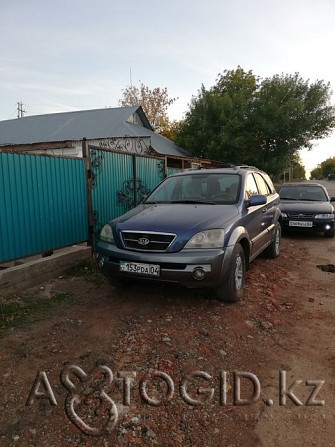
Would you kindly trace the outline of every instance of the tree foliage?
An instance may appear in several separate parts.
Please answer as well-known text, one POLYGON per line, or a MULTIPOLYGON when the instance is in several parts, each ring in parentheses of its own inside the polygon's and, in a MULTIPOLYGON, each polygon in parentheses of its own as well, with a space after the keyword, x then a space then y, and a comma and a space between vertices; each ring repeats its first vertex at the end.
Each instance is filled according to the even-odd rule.
POLYGON ((291 165, 293 175, 292 178, 294 180, 301 180, 306 179, 306 171, 304 165, 299 161, 293 161, 291 165))
POLYGON ((320 164, 314 169, 311 171, 310 176, 312 178, 318 179, 320 180, 326 178, 329 174, 334 172, 335 174, 335 157, 333 157, 327 159, 320 164))
POLYGON ((281 176, 279 176, 279 180, 289 180, 287 179, 295 180, 299 180, 306 179, 306 171, 304 165, 303 165, 300 157, 298 156, 294 156, 291 161, 289 168, 283 172, 281 176))
POLYGON ((218 77, 215 85, 208 90, 203 85, 197 96, 192 98, 185 120, 181 123, 176 143, 198 156, 239 164, 246 163, 258 166, 273 174, 279 174, 292 163, 299 150, 305 147, 311 148, 313 140, 321 139, 329 135, 335 126, 334 108, 330 104, 331 91, 329 85, 320 80, 313 83, 303 80, 299 74, 289 75, 276 75, 262 80, 250 71, 246 72, 240 66, 236 70, 226 71, 218 77))
POLYGON ((141 83, 139 88, 135 86, 127 86, 122 92, 122 97, 119 101, 119 106, 134 106, 141 105, 150 123, 155 131, 164 135, 173 132, 173 123, 170 123, 167 113, 168 107, 174 103, 177 98, 172 98, 168 96, 167 88, 162 88, 158 87, 151 89, 147 86, 141 83))

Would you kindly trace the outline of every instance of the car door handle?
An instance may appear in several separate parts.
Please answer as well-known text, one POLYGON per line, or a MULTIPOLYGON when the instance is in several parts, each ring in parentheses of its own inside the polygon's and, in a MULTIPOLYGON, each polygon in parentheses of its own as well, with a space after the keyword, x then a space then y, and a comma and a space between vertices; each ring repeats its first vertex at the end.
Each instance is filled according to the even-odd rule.
POLYGON ((262 211, 262 213, 266 213, 267 212, 267 208, 263 208, 262 211))

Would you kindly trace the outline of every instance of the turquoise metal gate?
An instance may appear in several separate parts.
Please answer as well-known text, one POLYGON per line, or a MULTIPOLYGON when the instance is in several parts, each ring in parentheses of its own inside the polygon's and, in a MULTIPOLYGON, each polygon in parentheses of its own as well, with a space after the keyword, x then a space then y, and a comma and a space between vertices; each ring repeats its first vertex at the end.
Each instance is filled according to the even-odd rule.
POLYGON ((131 209, 138 204, 141 196, 147 194, 159 184, 165 177, 165 158, 142 156, 137 154, 121 153, 95 147, 89 146, 89 158, 91 177, 91 196, 92 230, 96 236, 98 235, 103 225, 110 220, 123 214, 131 209))

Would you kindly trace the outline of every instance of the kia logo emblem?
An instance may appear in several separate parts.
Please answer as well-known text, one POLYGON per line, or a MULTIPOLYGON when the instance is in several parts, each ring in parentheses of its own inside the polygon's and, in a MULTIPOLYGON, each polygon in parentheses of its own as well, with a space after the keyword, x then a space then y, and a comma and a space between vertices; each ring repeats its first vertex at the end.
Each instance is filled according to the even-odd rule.
POLYGON ((143 237, 138 239, 138 243, 143 246, 145 246, 149 244, 150 243, 149 239, 143 237))

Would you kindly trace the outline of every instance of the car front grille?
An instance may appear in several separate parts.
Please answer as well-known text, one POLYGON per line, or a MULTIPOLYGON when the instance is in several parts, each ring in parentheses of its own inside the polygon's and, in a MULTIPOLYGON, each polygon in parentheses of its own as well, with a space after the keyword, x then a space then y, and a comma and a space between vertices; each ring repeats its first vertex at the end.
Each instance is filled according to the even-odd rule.
POLYGON ((150 232, 123 231, 121 233, 123 243, 125 248, 133 250, 144 251, 165 252, 174 240, 176 236, 175 234, 166 233, 150 232))
POLYGON ((290 213, 289 212, 288 217, 296 219, 313 219, 314 217, 314 213, 290 213))

